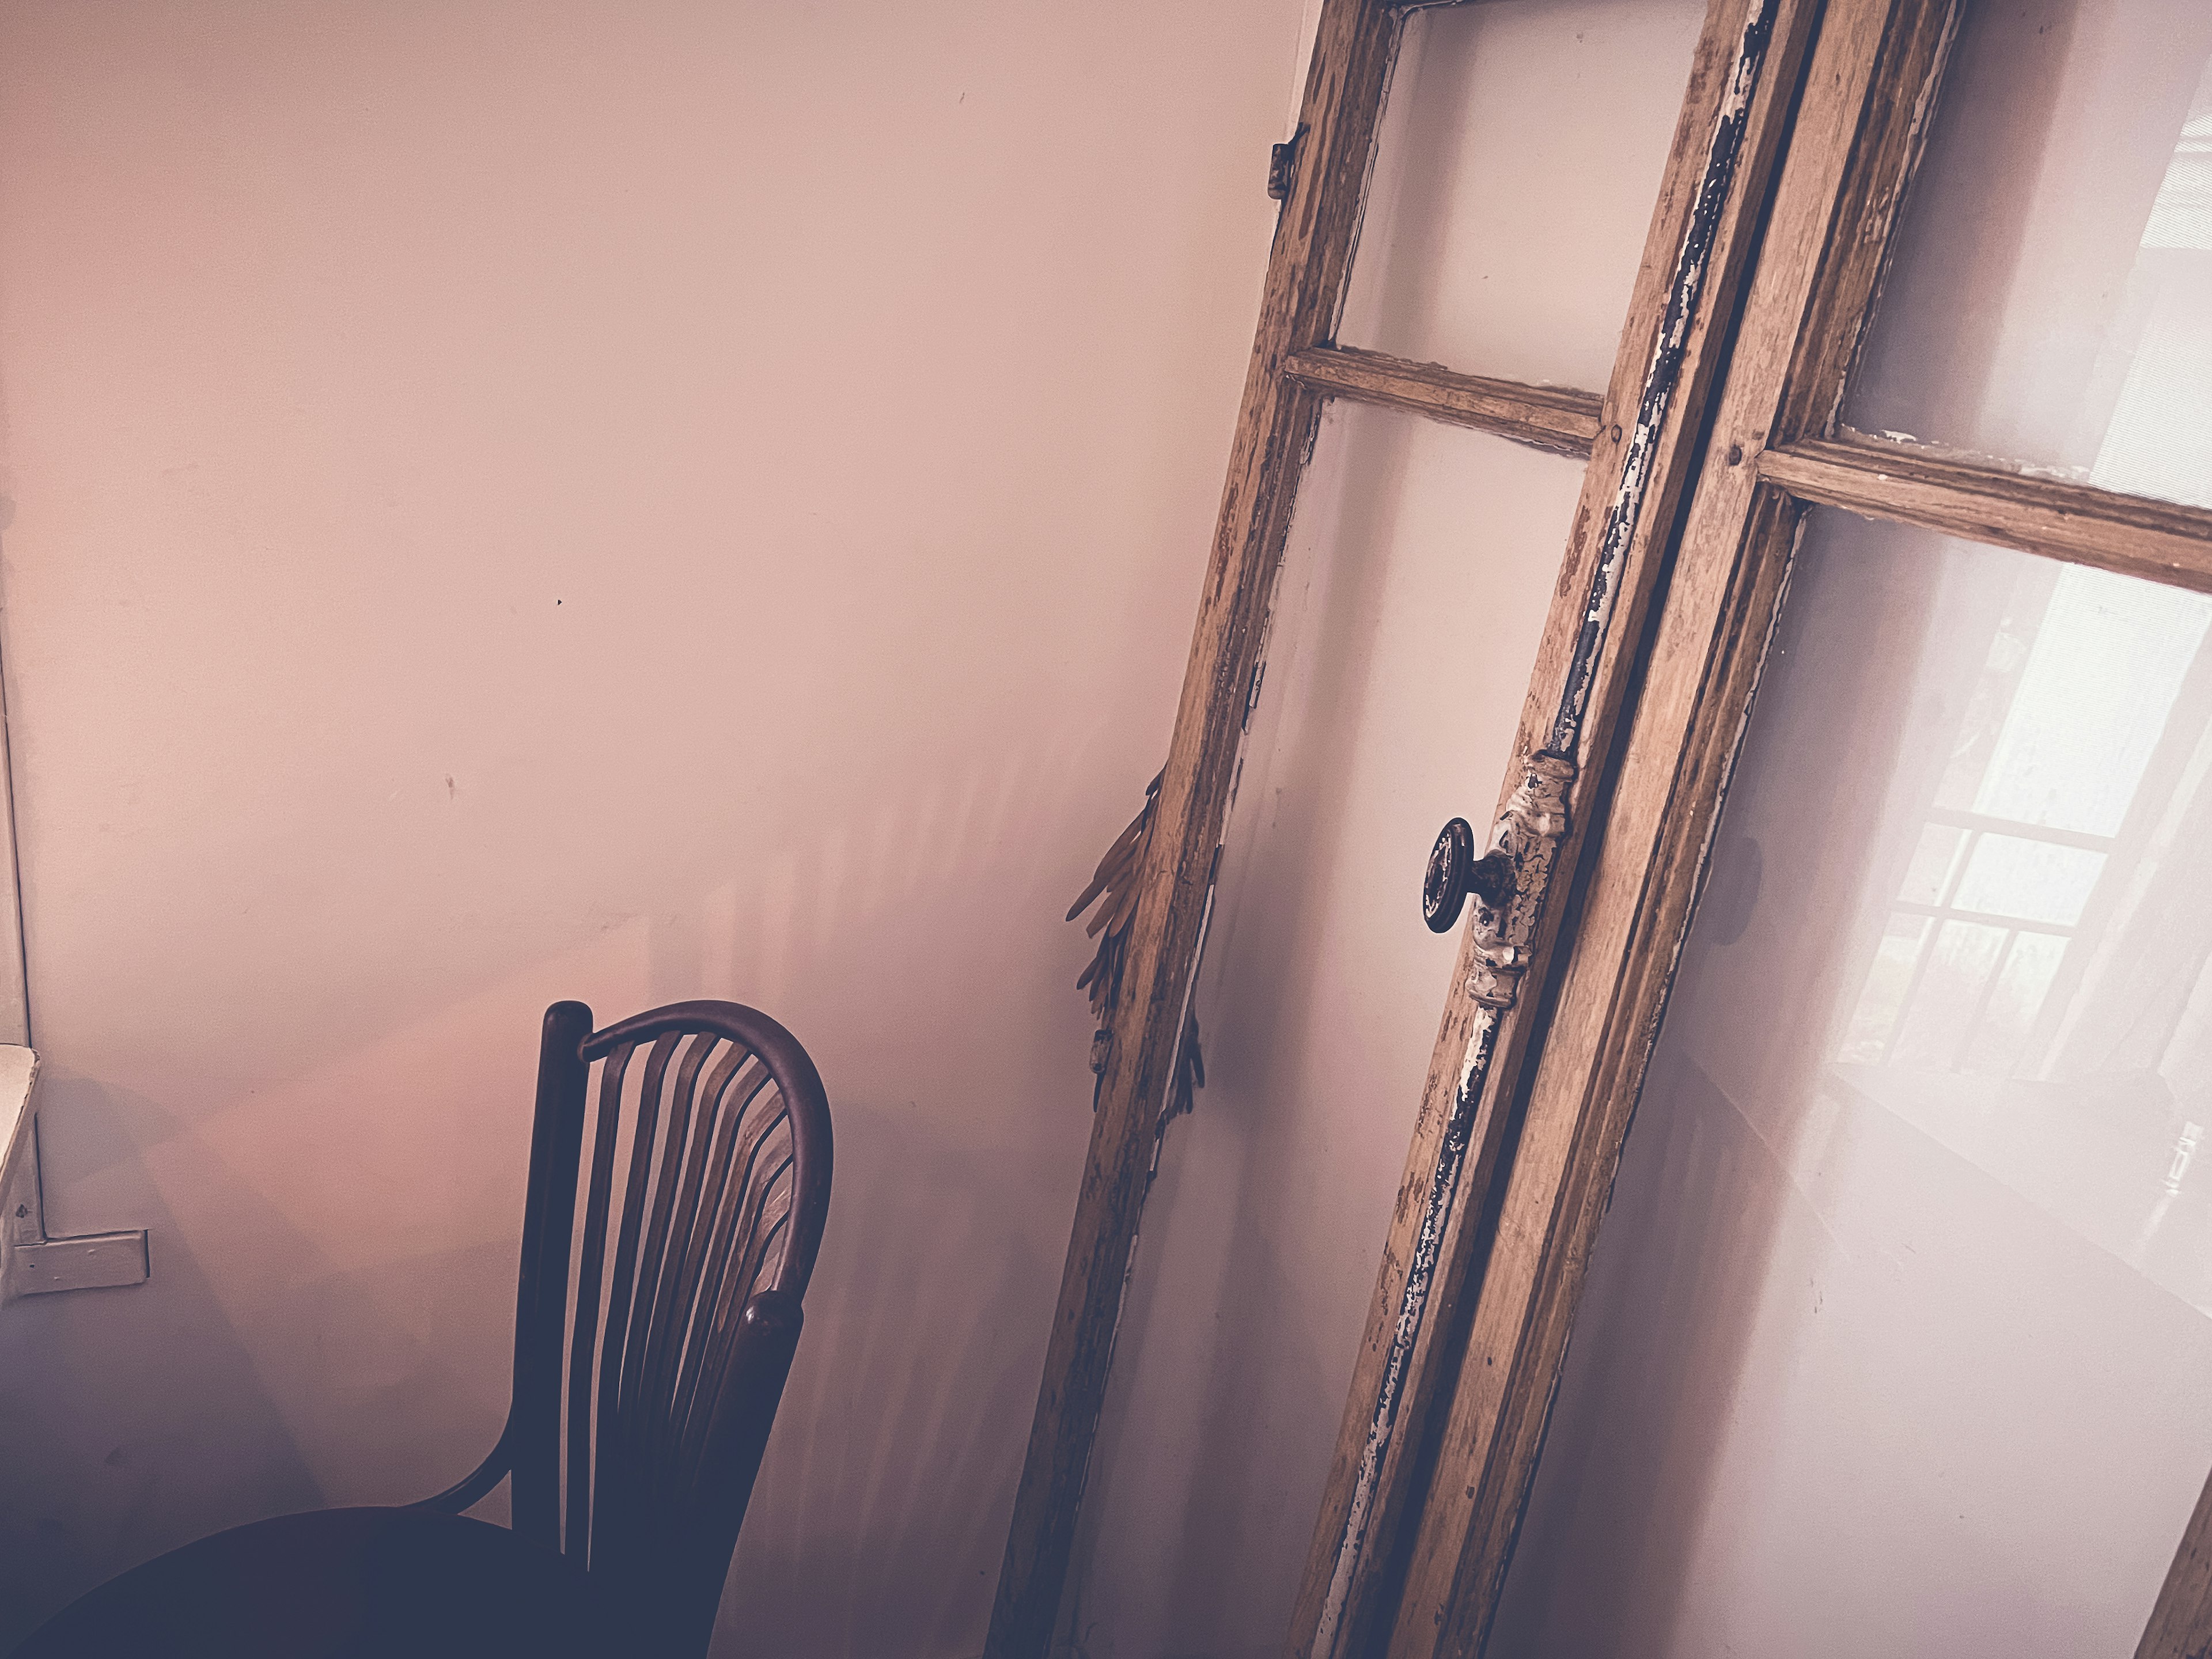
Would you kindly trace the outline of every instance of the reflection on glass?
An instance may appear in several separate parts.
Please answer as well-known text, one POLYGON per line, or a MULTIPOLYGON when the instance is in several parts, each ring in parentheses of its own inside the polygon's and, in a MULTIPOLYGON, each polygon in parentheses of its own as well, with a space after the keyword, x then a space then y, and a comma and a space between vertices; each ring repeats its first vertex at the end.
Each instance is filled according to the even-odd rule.
POLYGON ((1841 1047, 1840 1058, 1848 1060, 1878 1060, 1885 1056, 1932 925, 1925 915, 1893 914, 1878 941, 1864 985, 1841 1047))
POLYGON ((1972 830, 1967 838, 1972 849, 1955 890, 1954 903, 1962 910, 2007 913, 2021 921, 2071 925, 2078 917, 2106 859, 2100 852, 2014 836, 1972 830))
POLYGON ((2212 1459, 2212 1172, 2200 1158, 2212 1105, 2212 599, 1831 514, 1814 514, 1728 805, 1718 865, 1757 854, 1765 877, 1747 926, 1692 930, 1596 1255, 1492 1650, 1565 1655, 1805 1656, 1937 1653, 2008 1659, 2130 1654, 2212 1459))
POLYGON ((1891 921, 1923 916, 1935 924, 1911 935, 1887 929, 1850 1020, 1846 1047, 1852 1060, 1939 1063, 1948 1068, 2031 1076, 2047 1056, 2030 1029, 2099 890, 2187 672, 2202 651, 2212 603, 2195 595, 2079 567, 2057 567, 2027 560, 1991 582, 2002 589, 2002 605, 1899 886, 1891 921))
POLYGON ((2212 7, 2199 0, 2023 0, 2023 3, 1967 7, 1930 143, 1903 222, 1894 273, 1845 412, 1850 424, 2036 465, 2111 489, 2212 506, 2212 7))
POLYGON ((1963 828, 1933 822, 1924 826, 1903 881, 1900 901, 1915 904, 1933 904, 1948 891, 1959 862, 1959 854, 1967 844, 1970 832, 1963 828))
POLYGON ((1602 392, 1607 386, 1705 9, 1705 0, 1484 0, 1483 3, 1419 11, 1406 25, 1339 337, 1342 342, 1489 376, 1602 392))

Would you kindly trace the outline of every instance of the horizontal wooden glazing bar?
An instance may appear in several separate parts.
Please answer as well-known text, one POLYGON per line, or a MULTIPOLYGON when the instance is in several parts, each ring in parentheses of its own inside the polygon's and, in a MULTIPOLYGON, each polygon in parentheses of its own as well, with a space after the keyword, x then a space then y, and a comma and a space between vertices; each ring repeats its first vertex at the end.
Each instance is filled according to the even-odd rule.
POLYGON ((1889 908, 1895 914, 1941 919, 1960 924, 2064 938, 2072 936, 2076 929, 2070 925, 1991 912, 1957 908, 1902 899, 1893 901, 1889 908))
POLYGON ((1807 501, 2197 590, 2212 592, 2212 510, 2118 494, 2093 486, 1958 459, 1915 446, 1849 435, 1840 440, 1807 440, 1765 452, 1759 459, 1760 478, 1807 501))
POLYGON ((1567 388, 1540 386, 1461 374, 1434 364, 1414 362, 1380 352, 1343 347, 1316 347, 1297 351, 1284 363, 1285 375, 1318 392, 1419 413, 1438 420, 1486 431, 1549 451, 1588 459, 1602 422, 1600 394, 1567 388))
POLYGON ((2020 822, 1998 817, 1932 805, 1923 813, 1927 823, 2015 837, 2026 832, 2034 840, 2096 853, 2110 853, 2116 842, 2116 836, 2064 830, 2040 823, 2025 832, 2020 822))

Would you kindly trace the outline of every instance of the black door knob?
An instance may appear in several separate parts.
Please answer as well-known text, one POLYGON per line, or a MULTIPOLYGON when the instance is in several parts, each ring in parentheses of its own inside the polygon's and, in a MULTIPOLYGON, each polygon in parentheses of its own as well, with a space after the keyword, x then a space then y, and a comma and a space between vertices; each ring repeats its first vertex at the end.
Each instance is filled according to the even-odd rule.
POLYGON ((1423 880, 1422 902, 1424 919, 1431 930, 1442 934, 1455 926, 1469 893, 1492 907, 1500 904, 1511 892, 1511 860, 1505 854, 1494 850, 1477 859, 1472 827, 1465 818, 1454 817, 1442 829, 1430 855, 1423 880))

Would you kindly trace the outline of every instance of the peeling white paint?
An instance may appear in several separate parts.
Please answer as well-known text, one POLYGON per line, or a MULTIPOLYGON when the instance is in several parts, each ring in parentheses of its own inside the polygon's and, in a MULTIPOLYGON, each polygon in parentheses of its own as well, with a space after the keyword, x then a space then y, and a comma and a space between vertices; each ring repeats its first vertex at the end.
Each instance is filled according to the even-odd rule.
POLYGON ((1705 168, 1649 363, 1618 489, 1611 506, 1549 744, 1529 759, 1523 780, 1493 831, 1492 846, 1513 857, 1514 883, 1502 915, 1482 905, 1475 915, 1477 968, 1467 988, 1477 1005, 1460 1078, 1401 1295, 1400 1309, 1312 1649, 1316 1659, 1340 1659, 1352 1583, 1362 1557, 1382 1468, 1389 1455, 1412 1353, 1424 1321, 1441 1241, 1451 1217, 1500 1017, 1513 1004, 1566 825, 1566 794, 1577 770, 1581 725, 1618 595, 1620 571, 1639 523, 1656 457, 1700 302, 1721 214, 1729 194, 1773 24, 1771 0, 1753 0, 1709 145, 1705 168))

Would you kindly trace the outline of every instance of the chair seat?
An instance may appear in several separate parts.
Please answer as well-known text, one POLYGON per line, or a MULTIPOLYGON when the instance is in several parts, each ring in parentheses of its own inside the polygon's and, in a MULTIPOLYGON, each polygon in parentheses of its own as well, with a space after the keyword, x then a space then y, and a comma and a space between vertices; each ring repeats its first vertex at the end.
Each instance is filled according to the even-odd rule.
POLYGON ((64 1609, 15 1650, 14 1659, 150 1659, 221 1655, 228 1659, 488 1659, 509 1653, 556 1659, 612 1653, 586 1574, 556 1553, 523 1540, 504 1527, 418 1509, 354 1508, 300 1514, 252 1523, 186 1545, 112 1580, 64 1609))

